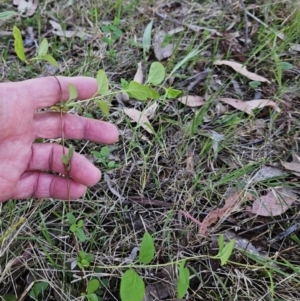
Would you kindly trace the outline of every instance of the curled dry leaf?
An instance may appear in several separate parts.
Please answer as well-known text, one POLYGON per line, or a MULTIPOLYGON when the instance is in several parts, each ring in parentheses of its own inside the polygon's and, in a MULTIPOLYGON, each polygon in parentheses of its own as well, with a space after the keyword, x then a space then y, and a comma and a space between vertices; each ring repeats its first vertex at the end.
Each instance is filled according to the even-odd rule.
POLYGON ((39 0, 14 0, 13 3, 14 5, 18 5, 18 11, 21 15, 26 17, 31 16, 35 13, 37 7, 39 2, 39 0))
POLYGON ((268 106, 279 112, 281 111, 278 107, 276 103, 272 101, 267 99, 263 99, 246 101, 242 101, 238 99, 226 98, 220 98, 221 101, 228 104, 233 107, 241 111, 243 111, 247 113, 247 114, 251 114, 254 109, 261 108, 268 106))
POLYGON ((137 123, 141 126, 149 133, 153 134, 151 130, 147 125, 147 124, 151 124, 150 123, 148 119, 144 114, 145 113, 138 111, 140 110, 134 109, 124 109, 125 114, 130 117, 133 121, 137 123))
POLYGON ((299 177, 300 177, 300 163, 292 162, 285 162, 281 161, 282 166, 286 169, 293 172, 293 174, 299 177))
POLYGON ((214 63, 216 65, 225 65, 229 66, 237 72, 242 75, 254 81, 257 81, 270 83, 271 82, 267 79, 263 77, 258 75, 247 70, 247 68, 241 64, 236 62, 224 60, 219 60, 214 63))
POLYGON ((275 188, 270 191, 264 196, 255 200, 252 205, 250 213, 255 214, 262 216, 276 216, 280 215, 290 208, 290 207, 298 198, 296 194, 292 190, 285 188, 275 188))
POLYGON ((162 47, 164 40, 165 37, 167 33, 165 31, 161 30, 157 32, 154 37, 153 45, 155 56, 159 61, 160 61, 171 56, 173 52, 174 45, 170 44, 165 45, 167 46, 162 47))
POLYGON ((184 104, 190 107, 196 107, 201 106, 205 104, 204 98, 199 96, 188 95, 183 97, 178 98, 178 102, 179 101, 184 104))
POLYGON ((85 33, 81 28, 77 27, 76 30, 63 30, 60 24, 52 20, 49 21, 53 29, 52 32, 58 36, 69 38, 71 38, 75 36, 81 38, 81 39, 85 39, 91 37, 91 35, 85 33))
MULTIPOLYGON (((220 219, 228 216, 233 212, 237 210, 240 207, 243 194, 242 192, 235 192, 230 195, 226 198, 224 206, 221 208, 217 208, 208 213, 208 214, 204 219, 199 228, 199 234, 207 236, 208 232, 208 227, 215 223, 220 219)), ((249 194, 249 196, 247 194, 248 198, 252 197, 249 194)))
POLYGON ((159 103, 155 102, 147 108, 144 112, 143 115, 147 117, 150 121, 151 120, 155 118, 155 113, 158 106, 158 104, 159 103))
POLYGON ((142 66, 142 62, 140 62, 139 61, 138 66, 136 73, 134 77, 134 81, 139 83, 142 84, 143 82, 143 75, 142 66))

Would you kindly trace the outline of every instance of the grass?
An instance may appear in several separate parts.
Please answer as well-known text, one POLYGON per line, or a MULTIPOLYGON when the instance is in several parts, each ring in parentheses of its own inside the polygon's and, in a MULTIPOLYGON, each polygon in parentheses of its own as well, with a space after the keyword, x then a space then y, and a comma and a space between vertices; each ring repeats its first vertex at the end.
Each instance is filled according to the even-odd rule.
MULTIPOLYGON (((220 47, 227 27, 233 26, 231 32, 238 33, 242 39, 245 34, 244 12, 239 1, 222 6, 213 1, 183 1, 176 10, 176 5, 164 8, 168 15, 187 24, 207 27, 224 33, 220 36, 186 29, 174 37, 175 53, 163 63, 174 87, 190 94, 206 97, 206 104, 200 108, 190 108, 174 100, 161 101, 154 119, 150 121, 157 134, 152 136, 130 121, 123 112, 120 104, 113 98, 110 114, 107 119, 95 103, 82 103, 76 113, 110 121, 120 128, 120 141, 110 148, 111 160, 115 160, 116 168, 109 169, 95 161, 104 174, 103 179, 82 198, 71 203, 71 211, 78 220, 83 219, 87 241, 81 242, 71 234, 67 218, 68 206, 58 200, 11 200, 0 205, 0 296, 6 300, 17 300, 24 293, 24 300, 31 300, 28 294, 41 281, 48 283, 48 287, 38 295, 37 300, 79 300, 86 291, 88 281, 96 276, 101 283, 101 290, 96 294, 104 300, 119 300, 120 277, 125 270, 124 260, 139 243, 146 229, 154 238, 156 253, 150 268, 136 268, 147 284, 164 283, 168 292, 159 299, 176 300, 177 270, 172 264, 188 257, 187 265, 191 273, 188 300, 299 300, 299 232, 270 244, 271 239, 298 221, 299 201, 295 202, 290 209, 278 217, 248 216, 246 208, 251 202, 244 203, 239 210, 213 225, 208 238, 199 237, 196 225, 178 212, 183 209, 201 222, 212 209, 223 204, 225 197, 233 191, 241 190, 261 196, 271 187, 292 187, 299 191, 297 177, 289 173, 267 181, 253 182, 253 176, 264 165, 280 167, 280 160, 289 161, 293 151, 299 152, 299 52, 290 53, 291 44, 300 44, 299 26, 300 12, 296 1, 273 1, 265 0, 258 4, 244 3, 248 11, 247 18, 251 31, 247 34, 251 41, 246 47, 241 38, 238 43, 244 47, 247 68, 271 80, 271 84, 262 84, 259 89, 251 88, 248 79, 223 66, 216 66, 212 63, 218 59, 237 60, 231 50, 220 47), (263 254, 267 254, 271 262, 236 248, 228 264, 224 266, 210 257, 216 254, 216 236, 230 230, 253 244, 263 254), (269 109, 256 110, 252 116, 225 106, 217 100, 221 97, 240 98, 244 100, 254 99, 256 94, 263 98, 276 100, 282 108, 281 115, 269 109), (187 92, 187 85, 178 88, 183 81, 209 67, 209 75, 187 92), (91 265, 79 270, 76 262, 80 250, 94 256, 91 265), (215 152, 212 137, 213 132, 223 136, 215 152), (281 62, 292 64, 292 69, 285 69, 281 62), (234 80, 244 95, 239 96, 234 80)), ((143 49, 135 45, 141 42, 146 25, 153 19, 152 37, 160 28, 166 31, 178 26, 155 15, 155 8, 163 9, 164 5, 154 1, 101 1, 89 0, 81 6, 76 1, 71 6, 65 1, 49 1, 39 5, 39 10, 31 17, 0 21, 2 31, 11 31, 14 24, 25 32, 29 25, 33 27, 37 41, 46 36, 51 46, 50 52, 59 62, 59 70, 49 69, 47 65, 41 65, 44 74, 19 62, 13 52, 12 36, 4 37, 0 42, 0 68, 3 80, 16 81, 45 75, 49 71, 68 76, 81 75, 95 76, 101 67, 106 71, 112 86, 119 87, 121 78, 132 80, 139 61, 143 61, 144 73, 156 59, 152 48, 144 61, 143 49), (94 37, 85 41, 77 37, 62 39, 51 32, 50 18, 66 29, 74 30, 75 24, 94 37), (100 27, 116 17, 121 19, 119 28, 124 34, 110 45, 102 41, 100 27)), ((78 151, 96 160, 92 155, 93 150, 100 152, 102 146, 82 141, 70 141, 78 151)), ((148 104, 130 100, 125 106, 143 110, 148 104)), ((9 0, 0 4, 0 11, 14 10, 9 0)), ((35 49, 33 45, 26 55, 33 56, 35 49)), ((171 84, 168 79, 163 85, 166 89, 171 84)), ((160 288, 159 293, 163 295, 164 290, 160 288)))

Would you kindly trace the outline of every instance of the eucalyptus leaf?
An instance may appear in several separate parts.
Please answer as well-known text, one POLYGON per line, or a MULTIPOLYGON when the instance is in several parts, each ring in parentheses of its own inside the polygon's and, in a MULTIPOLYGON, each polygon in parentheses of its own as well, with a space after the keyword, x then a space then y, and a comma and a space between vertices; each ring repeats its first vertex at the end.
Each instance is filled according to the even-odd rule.
POLYGON ((145 295, 145 287, 144 283, 142 279, 134 270, 130 269, 123 274, 123 275, 121 279, 120 294, 121 300, 124 301, 142 301, 145 295))

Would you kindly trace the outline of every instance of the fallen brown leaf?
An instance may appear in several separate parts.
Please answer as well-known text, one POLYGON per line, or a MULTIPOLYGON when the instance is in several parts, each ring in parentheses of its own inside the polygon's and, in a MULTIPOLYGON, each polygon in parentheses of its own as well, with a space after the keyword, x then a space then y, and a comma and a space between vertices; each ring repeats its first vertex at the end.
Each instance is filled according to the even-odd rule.
POLYGON ((183 97, 178 98, 178 102, 179 101, 184 104, 190 107, 196 107, 201 106, 205 104, 204 98, 199 96, 188 95, 183 97))
POLYGON ((83 29, 79 27, 76 28, 76 30, 63 30, 60 24, 52 20, 49 21, 53 29, 52 28, 52 32, 58 36, 69 38, 71 38, 75 36, 80 38, 83 39, 91 37, 91 35, 85 33, 83 29))
POLYGON ((282 166, 286 169, 293 172, 296 176, 300 177, 300 163, 292 162, 285 162, 281 161, 282 166))
POLYGON ((241 111, 243 111, 247 113, 247 114, 251 114, 252 113, 254 109, 261 108, 268 106, 279 112, 281 111, 278 107, 276 103, 272 101, 267 99, 263 99, 246 101, 242 101, 238 99, 228 98, 220 98, 221 101, 228 104, 233 107, 241 111))
POLYGON ((13 3, 14 5, 18 5, 18 11, 21 15, 26 17, 31 16, 35 13, 37 7, 39 2, 39 0, 14 0, 13 3))
POLYGON ((162 47, 162 45, 164 41, 164 39, 167 33, 165 31, 161 30, 157 32, 154 37, 153 45, 155 56, 159 61, 160 61, 171 56, 173 52, 174 45, 172 44, 167 44, 166 46, 162 47))
POLYGON ((224 60, 219 60, 214 63, 216 65, 225 65, 229 66, 237 72, 242 75, 254 81, 257 81, 270 83, 270 81, 264 77, 258 75, 247 70, 247 68, 241 64, 236 62, 224 60))
POLYGON ((153 134, 152 130, 146 125, 146 123, 150 124, 149 120, 148 119, 145 115, 144 112, 140 112, 139 110, 135 109, 124 109, 125 114, 130 117, 133 121, 137 123, 141 126, 149 133, 153 134))
POLYGON ((159 103, 155 102, 147 108, 144 112, 144 116, 145 116, 150 120, 154 119, 155 117, 155 113, 158 106, 158 104, 159 103))
POLYGON ((253 202, 252 207, 250 213, 262 216, 276 216, 280 215, 290 208, 291 205, 296 201, 298 197, 292 190, 285 188, 274 188, 267 193, 268 194, 257 199, 253 202))

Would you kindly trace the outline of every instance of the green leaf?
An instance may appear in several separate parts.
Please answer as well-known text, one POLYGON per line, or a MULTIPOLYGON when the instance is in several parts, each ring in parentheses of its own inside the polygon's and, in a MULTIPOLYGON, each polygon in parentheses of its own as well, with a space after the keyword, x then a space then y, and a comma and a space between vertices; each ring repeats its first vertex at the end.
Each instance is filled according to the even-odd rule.
POLYGON ((107 117, 109 116, 109 106, 107 102, 103 100, 98 100, 97 102, 98 106, 104 115, 107 117))
POLYGON ((178 96, 182 93, 182 91, 171 88, 167 88, 169 89, 166 89, 166 94, 168 99, 172 99, 177 97, 178 96))
POLYGON ((100 154, 101 152, 102 157, 104 157, 108 159, 110 152, 109 148, 107 146, 103 146, 101 149, 100 154))
POLYGON ((62 156, 62 160, 65 165, 68 165, 69 163, 69 159, 64 153, 62 156))
POLYGON ((145 232, 143 236, 139 252, 139 262, 146 264, 147 264, 151 262, 154 256, 155 250, 155 248, 152 236, 147 232, 145 232))
POLYGON ((134 270, 130 269, 123 274, 123 275, 121 279, 120 294, 121 298, 122 301, 142 301, 145 295, 145 287, 144 283, 142 279, 134 270))
POLYGON ((224 235, 222 234, 220 235, 219 236, 218 240, 219 252, 221 252, 223 250, 224 246, 224 235))
POLYGON ((143 34, 142 42, 144 55, 148 52, 149 52, 151 45, 151 33, 153 24, 153 20, 149 23, 148 23, 143 34))
POLYGON ((88 282, 87 290, 87 294, 90 294, 88 295, 92 294, 99 288, 100 284, 99 280, 95 279, 93 279, 88 282))
POLYGON ((98 299, 97 295, 93 293, 93 294, 86 295, 86 297, 88 300, 89 301, 98 301, 98 299))
POLYGON ((17 301, 18 299, 18 297, 12 294, 7 294, 9 295, 4 295, 0 296, 2 298, 1 301, 17 301))
POLYGON ((69 161, 73 158, 74 152, 74 147, 75 146, 71 145, 69 147, 68 153, 68 157, 69 161))
POLYGON ((225 265, 228 261, 233 251, 235 245, 235 241, 234 239, 232 240, 224 246, 224 247, 219 253, 216 257, 220 259, 221 261, 221 266, 225 265))
POLYGON ((129 86, 129 82, 122 78, 121 79, 121 83, 122 89, 126 90, 126 88, 127 90, 129 86))
POLYGON ((280 62, 280 65, 283 71, 285 71, 293 69, 293 65, 287 62, 280 62))
POLYGON ((189 269, 184 267, 185 263, 185 260, 181 262, 179 268, 179 277, 177 285, 177 294, 179 299, 182 299, 186 293, 189 287, 189 278, 190 274, 189 269))
POLYGON ((160 63, 159 62, 155 62, 153 63, 152 63, 150 68, 148 78, 148 82, 154 85, 159 85, 164 80, 165 76, 165 70, 164 66, 160 63))
POLYGON ((48 282, 42 281, 38 282, 36 282, 33 287, 29 294, 30 297, 35 300, 38 301, 38 297, 40 293, 44 291, 49 286, 48 282))
POLYGON ((249 81, 249 86, 255 89, 256 88, 258 88, 261 84, 261 82, 257 81, 251 81, 250 83, 249 81))
POLYGON ((40 59, 45 60, 49 63, 55 67, 58 67, 58 63, 54 58, 54 57, 49 54, 47 54, 41 57, 40 58, 40 59))
POLYGON ((115 162, 113 161, 109 161, 107 165, 109 169, 110 168, 113 168, 115 166, 115 162))
POLYGON ((103 96, 104 95, 108 94, 109 90, 109 84, 107 76, 104 70, 99 70, 96 77, 98 86, 98 93, 103 96))
POLYGON ((70 231, 73 233, 75 233, 77 229, 77 227, 76 223, 72 224, 70 227, 70 231))
POLYGON ((77 227, 81 227, 79 228, 83 227, 84 222, 85 221, 81 219, 81 221, 80 219, 77 223, 77 227))
POLYGON ((129 95, 129 96, 138 100, 141 100, 154 99, 159 97, 159 95, 155 90, 151 89, 148 87, 134 81, 131 81, 126 91, 129 95))
POLYGON ((74 100, 76 100, 78 96, 78 93, 76 88, 73 84, 69 83, 68 86, 69 97, 69 101, 74 100))
POLYGON ((75 232, 75 234, 77 237, 81 242, 85 242, 86 240, 87 239, 85 234, 82 228, 78 228, 78 226, 75 232))
POLYGON ((47 39, 43 39, 39 46, 38 52, 38 56, 45 56, 47 54, 49 46, 47 39))
POLYGON ((24 50, 23 42, 21 33, 18 27, 14 26, 13 28, 14 44, 15 51, 17 55, 21 61, 26 61, 26 58, 24 50))
POLYGON ((76 223, 76 219, 74 215, 71 213, 67 213, 67 215, 66 215, 69 222, 70 225, 71 223, 71 225, 76 223))
POLYGON ((8 19, 14 16, 18 15, 18 13, 14 11, 4 11, 6 12, 1 12, 0 15, 0 20, 8 19))
POLYGON ((91 254, 87 253, 85 258, 86 258, 87 261, 91 263, 94 259, 94 256, 91 254))

